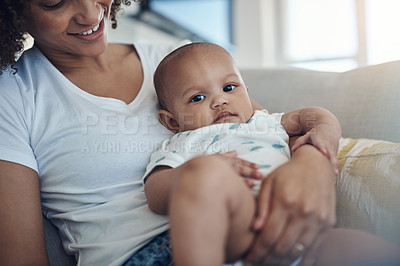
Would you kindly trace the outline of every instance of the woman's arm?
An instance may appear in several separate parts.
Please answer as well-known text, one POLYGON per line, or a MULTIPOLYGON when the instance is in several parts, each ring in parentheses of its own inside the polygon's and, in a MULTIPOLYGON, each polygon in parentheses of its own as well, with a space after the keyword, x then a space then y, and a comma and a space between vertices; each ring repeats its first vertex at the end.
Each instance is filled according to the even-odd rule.
POLYGON ((0 257, 1 265, 49 265, 47 254, 44 234, 43 221, 41 210, 39 180, 37 173, 33 170, 27 167, 17 164, 0 160, 0 218, 0 257))

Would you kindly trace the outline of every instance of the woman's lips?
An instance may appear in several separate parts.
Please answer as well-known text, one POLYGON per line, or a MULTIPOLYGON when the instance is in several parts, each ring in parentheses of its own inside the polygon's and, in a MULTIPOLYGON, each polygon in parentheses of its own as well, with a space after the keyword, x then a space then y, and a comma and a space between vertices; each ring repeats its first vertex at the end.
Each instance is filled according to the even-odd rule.
POLYGON ((80 39, 88 41, 92 41, 97 39, 101 37, 103 35, 105 26, 104 19, 104 13, 103 13, 100 20, 99 24, 88 30, 77 33, 70 34, 80 39))
MULTIPOLYGON (((105 19, 101 20, 99 24, 98 29, 90 34, 84 35, 82 33, 76 34, 70 34, 77 38, 81 39, 82 40, 89 41, 93 41, 99 38, 103 35, 104 31, 104 20, 105 19)), ((90 31, 89 29, 86 33, 90 31)), ((98 26, 94 27, 95 28, 98 26)))

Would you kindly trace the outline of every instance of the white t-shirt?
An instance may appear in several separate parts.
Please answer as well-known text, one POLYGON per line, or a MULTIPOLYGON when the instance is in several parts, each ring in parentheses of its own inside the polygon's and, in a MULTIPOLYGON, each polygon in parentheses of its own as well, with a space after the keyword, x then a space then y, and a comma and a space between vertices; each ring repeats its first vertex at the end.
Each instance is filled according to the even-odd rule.
MULTIPOLYGON (((224 153, 230 151, 236 150, 240 158, 256 163, 260 165, 259 171, 265 176, 290 159, 290 151, 288 145, 289 136, 281 124, 282 114, 270 114, 265 110, 257 110, 252 117, 247 123, 223 123, 211 125, 194 130, 186 131, 175 134, 172 138, 164 141, 158 150, 151 155, 150 163, 147 167, 144 179, 156 166, 169 166, 173 168, 177 167, 182 164, 197 156, 209 154, 224 153)), ((252 189, 254 194, 258 193, 260 182, 255 182, 255 186, 252 189)))
POLYGON ((145 44, 135 44, 143 67, 144 81, 141 89, 134 101, 128 104, 116 99, 95 96, 78 88, 59 72, 36 47, 25 52, 16 65, 18 71, 14 76, 9 69, 0 76, 0 159, 24 165, 37 171, 39 175, 43 213, 59 228, 66 251, 76 256, 79 265, 119 265, 155 236, 168 228, 166 217, 154 214, 147 205, 141 179, 151 154, 163 140, 170 137, 171 133, 159 123, 157 101, 153 83, 153 74, 157 65, 166 54, 177 47, 145 44))

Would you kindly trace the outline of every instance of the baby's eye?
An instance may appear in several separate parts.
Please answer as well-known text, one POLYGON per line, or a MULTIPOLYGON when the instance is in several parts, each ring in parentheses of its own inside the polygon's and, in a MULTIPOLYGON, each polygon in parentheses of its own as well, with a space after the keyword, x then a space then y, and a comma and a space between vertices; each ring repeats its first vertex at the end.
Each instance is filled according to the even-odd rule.
POLYGON ((192 97, 190 101, 191 102, 199 102, 205 99, 205 96, 203 95, 196 95, 192 97))
POLYGON ((232 91, 237 87, 235 85, 231 84, 227 85, 223 88, 224 93, 225 92, 228 92, 232 91))

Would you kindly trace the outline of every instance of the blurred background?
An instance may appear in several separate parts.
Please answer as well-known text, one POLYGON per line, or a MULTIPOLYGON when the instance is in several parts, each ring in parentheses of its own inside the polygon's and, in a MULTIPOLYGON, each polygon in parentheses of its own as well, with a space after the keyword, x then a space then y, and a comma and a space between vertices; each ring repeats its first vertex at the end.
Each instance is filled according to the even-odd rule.
MULTIPOLYGON (((186 39, 193 41, 205 41, 217 43, 225 48, 232 54, 239 68, 277 67, 291 66, 323 71, 341 72, 364 66, 383 63, 400 59, 400 0, 143 0, 126 8, 119 14, 118 28, 110 31, 110 41, 127 43, 137 41, 171 44, 186 39)), ((28 40, 27 47, 31 46, 33 40, 28 40)))
POLYGON ((118 28, 110 33, 112 41, 120 42, 143 41, 166 43, 173 43, 182 39, 189 39, 193 41, 208 41, 220 44, 231 52, 240 67, 270 67, 293 66, 319 70, 340 72, 367 65, 381 63, 400 59, 400 34, 398 28, 400 24, 400 0, 394 0, 142 0, 142 3, 134 3, 121 14, 118 28))

